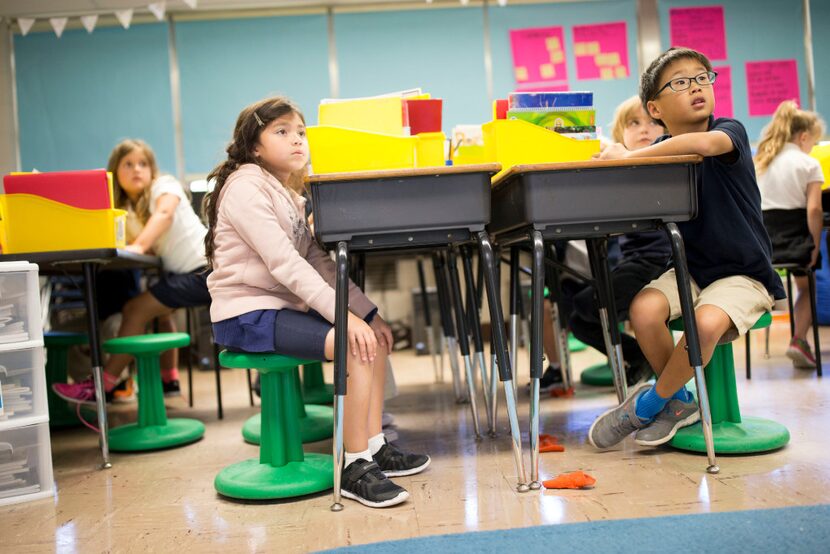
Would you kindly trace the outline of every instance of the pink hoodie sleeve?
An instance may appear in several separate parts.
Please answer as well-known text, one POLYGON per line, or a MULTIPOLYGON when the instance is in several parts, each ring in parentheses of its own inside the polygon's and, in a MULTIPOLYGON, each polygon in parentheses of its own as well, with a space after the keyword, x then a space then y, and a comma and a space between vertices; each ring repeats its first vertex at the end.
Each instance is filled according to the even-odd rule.
MULTIPOLYGON (((307 255, 307 260, 332 287, 335 287, 336 271, 336 266, 327 253, 312 239, 307 255)), ((363 319, 376 307, 353 282, 349 279, 349 308, 354 314, 363 319)))
POLYGON ((233 183, 233 188, 223 195, 220 208, 239 235, 262 259, 274 279, 319 313, 330 322, 334 323, 335 315, 335 292, 333 288, 309 262, 301 256, 279 222, 277 210, 266 192, 253 180, 241 179, 233 183))

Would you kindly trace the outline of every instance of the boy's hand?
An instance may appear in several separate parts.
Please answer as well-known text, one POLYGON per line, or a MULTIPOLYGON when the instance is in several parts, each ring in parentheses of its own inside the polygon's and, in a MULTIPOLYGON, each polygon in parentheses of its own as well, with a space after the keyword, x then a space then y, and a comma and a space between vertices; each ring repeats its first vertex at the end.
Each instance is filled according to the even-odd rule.
POLYGON ((374 332, 378 342, 382 346, 386 345, 388 354, 392 352, 393 340, 391 329, 379 314, 375 314, 369 325, 374 332))
POLYGON ((616 159, 626 159, 630 153, 625 147, 625 146, 619 143, 610 145, 603 149, 598 153, 593 156, 593 158, 602 160, 609 159, 611 160, 616 159))
POLYGON ((373 363, 375 358, 378 342, 375 333, 371 327, 360 318, 349 312, 348 317, 348 337, 349 347, 353 356, 359 356, 363 363, 373 363))

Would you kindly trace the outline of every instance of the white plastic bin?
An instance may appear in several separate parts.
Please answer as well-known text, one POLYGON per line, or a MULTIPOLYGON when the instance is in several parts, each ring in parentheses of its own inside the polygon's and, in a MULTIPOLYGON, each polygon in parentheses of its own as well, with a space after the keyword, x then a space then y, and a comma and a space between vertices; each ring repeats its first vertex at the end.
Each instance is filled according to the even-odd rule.
POLYGON ((31 341, 42 341, 42 332, 37 269, 37 265, 22 262, 0 264, 0 350, 7 350, 9 345, 31 341))
POLYGON ((4 505, 50 497, 54 495, 54 487, 51 458, 48 447, 49 435, 48 423, 41 424, 0 431, 0 505, 4 505), (47 447, 43 448, 45 442, 47 447))
POLYGON ((42 422, 48 417, 48 407, 45 394, 40 391, 45 391, 46 385, 43 354, 43 347, 37 347, 20 350, 0 352, 0 398, 2 405, 0 409, 0 430, 17 426, 42 422))

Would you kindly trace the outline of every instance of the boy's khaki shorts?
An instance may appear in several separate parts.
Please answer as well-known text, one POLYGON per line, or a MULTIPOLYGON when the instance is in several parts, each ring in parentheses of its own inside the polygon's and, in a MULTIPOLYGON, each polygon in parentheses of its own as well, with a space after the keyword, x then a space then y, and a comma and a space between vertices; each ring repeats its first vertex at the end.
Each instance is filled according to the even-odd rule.
MULTIPOLYGON (((693 302, 695 308, 705 305, 713 305, 725 311, 733 323, 733 328, 724 335, 719 342, 723 344, 734 340, 748 331, 764 313, 771 310, 774 302, 772 297, 761 283, 746 276, 738 275, 717 280, 701 290, 692 278, 691 283, 693 302)), ((681 317, 681 307, 675 272, 671 269, 644 287, 658 290, 667 298, 670 308, 670 321, 681 317)))

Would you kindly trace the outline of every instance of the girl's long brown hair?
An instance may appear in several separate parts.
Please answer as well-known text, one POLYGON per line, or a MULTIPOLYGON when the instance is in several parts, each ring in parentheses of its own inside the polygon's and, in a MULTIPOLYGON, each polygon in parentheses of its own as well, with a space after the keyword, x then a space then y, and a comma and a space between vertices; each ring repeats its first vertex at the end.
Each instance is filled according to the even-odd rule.
POLYGON ((776 110, 771 121, 762 132, 762 139, 758 145, 757 152, 754 160, 757 174, 761 175, 768 167, 775 157, 779 154, 786 144, 803 132, 808 132, 813 134, 816 139, 824 133, 824 121, 814 112, 799 109, 795 101, 789 100, 781 103, 776 110))
POLYGON ((151 172, 151 186, 147 186, 142 192, 137 203, 132 207, 142 224, 146 224, 150 216, 149 203, 152 188, 152 184, 158 176, 159 172, 154 153, 148 144, 139 139, 125 139, 116 145, 110 155, 106 170, 112 174, 113 182, 113 193, 114 207, 121 209, 127 209, 130 200, 118 179, 118 167, 122 159, 135 150, 140 150, 146 156, 151 172))
MULTIPOLYGON (((234 128, 232 141, 226 149, 227 159, 215 167, 207 177, 208 182, 214 181, 213 190, 204 197, 203 210, 207 218, 208 230, 205 239, 205 250, 208 268, 213 268, 214 237, 218 216, 218 198, 229 176, 242 165, 249 163, 262 165, 252 151, 259 141, 260 134, 269 123, 286 115, 297 114, 305 124, 303 115, 297 106, 286 97, 277 96, 265 99, 250 105, 243 109, 238 117, 234 128)), ((288 183, 282 184, 298 193, 303 185, 304 171, 291 175, 288 183)))

